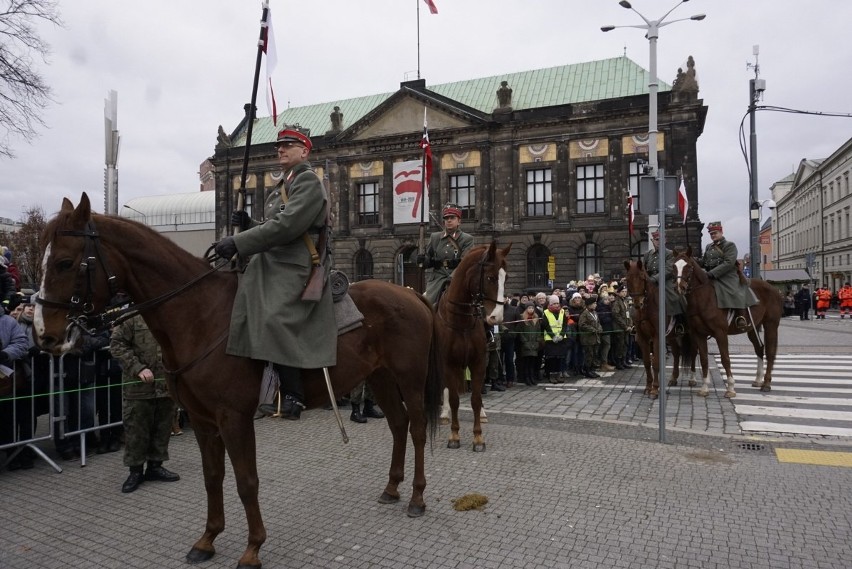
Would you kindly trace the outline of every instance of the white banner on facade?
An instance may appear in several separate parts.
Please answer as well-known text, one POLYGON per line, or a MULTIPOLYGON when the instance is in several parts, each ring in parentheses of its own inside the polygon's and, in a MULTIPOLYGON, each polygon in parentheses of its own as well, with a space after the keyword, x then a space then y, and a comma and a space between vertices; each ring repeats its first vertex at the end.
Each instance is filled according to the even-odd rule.
MULTIPOLYGON (((419 223, 421 214, 422 174, 422 161, 418 160, 403 162, 396 162, 393 166, 393 224, 419 223)), ((429 223, 428 184, 423 206, 424 222, 429 223)))

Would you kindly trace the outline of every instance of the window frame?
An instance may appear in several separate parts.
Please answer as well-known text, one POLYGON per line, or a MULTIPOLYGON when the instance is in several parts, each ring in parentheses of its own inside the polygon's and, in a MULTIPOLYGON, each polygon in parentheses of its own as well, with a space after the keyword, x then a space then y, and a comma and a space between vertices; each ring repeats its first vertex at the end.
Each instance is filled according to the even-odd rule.
POLYGON ((529 167, 524 170, 525 205, 524 210, 527 217, 553 217, 553 177, 554 169, 551 165, 544 166, 537 163, 536 167, 529 167), (537 198, 537 186, 542 185, 543 200, 541 201, 530 201, 530 191, 533 190, 533 196, 534 200, 537 198), (536 179, 530 180, 531 173, 535 177, 535 173, 542 173, 542 177, 547 179, 538 180, 536 179), (542 211, 539 213, 539 207, 542 211))
POLYGON ((364 179, 356 181, 355 197, 354 195, 355 206, 354 210, 356 225, 364 227, 381 225, 381 185, 379 179, 364 179), (375 210, 364 213, 363 209, 364 203, 364 198, 369 196, 361 190, 371 185, 376 191, 368 195, 375 199, 375 210))
POLYGON ((599 214, 606 213, 606 188, 604 163, 600 162, 591 162, 586 164, 576 164, 575 169, 576 191, 576 211, 578 215, 599 214), (591 179, 594 198, 588 198, 589 192, 587 186, 591 179), (593 169, 593 177, 587 177, 585 173, 589 168, 593 169), (586 206, 591 202, 593 210, 589 211, 586 206), (581 171, 584 173, 581 178, 581 171))

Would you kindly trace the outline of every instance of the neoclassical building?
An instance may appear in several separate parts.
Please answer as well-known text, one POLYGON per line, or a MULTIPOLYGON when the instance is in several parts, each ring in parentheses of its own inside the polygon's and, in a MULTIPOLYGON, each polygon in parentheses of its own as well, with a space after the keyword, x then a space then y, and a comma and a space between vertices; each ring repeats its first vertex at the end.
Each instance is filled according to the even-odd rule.
MULTIPOLYGON (((309 129, 314 148, 310 161, 328 186, 332 207, 335 265, 353 279, 378 278, 422 289, 421 277, 414 263, 419 241, 420 218, 416 205, 425 109, 434 164, 428 190, 427 232, 439 229, 435 221, 446 201, 458 204, 463 212, 462 227, 480 243, 512 244, 508 291, 558 286, 596 272, 607 278, 621 275, 623 259, 645 252, 647 217, 636 211, 633 235, 628 235, 627 195, 638 196, 643 163, 648 161, 648 72, 626 57, 609 59, 429 86, 422 80, 404 82, 393 92, 288 109, 279 115, 277 127, 268 116, 254 119, 246 185, 246 209, 255 217, 261 215, 261 203, 281 177, 274 147, 276 132, 285 124, 309 129)), ((678 243, 701 244, 696 143, 702 132, 707 112, 693 77, 679 72, 670 86, 660 81, 657 157, 666 174, 683 176, 690 204, 686 226, 672 219, 668 241, 678 243)), ((229 134, 220 126, 218 144, 204 171, 215 187, 217 235, 227 233, 227 221, 237 202, 248 122, 244 120, 229 134)))

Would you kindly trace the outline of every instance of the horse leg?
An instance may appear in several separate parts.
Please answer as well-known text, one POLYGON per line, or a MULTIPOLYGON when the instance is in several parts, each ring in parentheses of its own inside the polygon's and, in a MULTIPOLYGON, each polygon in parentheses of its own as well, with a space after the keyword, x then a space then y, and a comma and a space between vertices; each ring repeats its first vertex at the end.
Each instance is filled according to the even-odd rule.
POLYGON ((473 452, 480 452, 484 451, 486 447, 482 433, 481 421, 482 401, 482 393, 481 389, 484 384, 485 378, 485 364, 484 357, 481 357, 476 360, 471 362, 470 368, 472 382, 471 405, 473 413, 474 426, 473 427, 473 452))
MULTIPOLYGON (((658 373, 660 357, 660 351, 655 344, 649 342, 649 348, 651 352, 649 360, 651 369, 648 377, 650 382, 648 393, 650 399, 654 400, 658 398, 659 394, 659 378, 658 373)), ((663 357, 665 357, 665 346, 662 347, 663 357)), ((646 363, 646 370, 648 366, 646 363)))
POLYGON ((766 371, 763 378, 763 382, 760 388, 761 392, 767 392, 771 391, 772 373, 777 354, 778 342, 778 330, 779 322, 775 321, 770 323, 764 323, 764 334, 766 357, 766 371))
POLYGON ((672 344, 673 368, 672 375, 668 383, 668 386, 677 386, 679 376, 680 372, 680 364, 682 355, 680 345, 676 339, 672 344))
POLYGON ((463 368, 452 367, 445 370, 445 380, 448 390, 451 422, 450 423, 450 431, 447 448, 456 449, 460 448, 460 427, 458 415, 460 392, 463 388, 463 368))
POLYGON ((760 341, 753 325, 747 333, 749 339, 752 343, 757 360, 757 366, 755 378, 752 384, 752 387, 758 388, 762 387, 764 371, 764 347, 760 342, 760 341))
POLYGON ((443 391, 442 406, 440 417, 440 425, 448 425, 450 422, 450 412, 451 410, 449 400, 449 389, 445 387, 443 391))
POLYGON ((199 425, 194 414, 190 411, 190 417, 201 454, 207 501, 207 521, 205 531, 201 537, 192 547, 185 560, 192 564, 207 561, 215 555, 214 539, 224 530, 224 514, 223 491, 225 446, 218 434, 212 427, 199 425))
POLYGON ((729 352, 728 337, 726 333, 722 333, 717 337, 715 337, 717 344, 719 348, 723 367, 726 373, 726 379, 725 381, 726 387, 725 398, 733 398, 736 396, 735 387, 735 380, 731 368, 729 352))
POLYGON ((708 345, 706 337, 702 337, 698 342, 698 349, 699 357, 702 373, 702 386, 698 392, 698 396, 706 397, 709 395, 710 387, 709 365, 708 356, 708 345))
MULTIPOLYGON (((410 410, 417 406, 418 396, 412 397, 408 412, 399 397, 396 385, 377 381, 378 378, 374 375, 369 382, 374 397, 384 413, 393 438, 393 445, 390 469, 388 475, 388 482, 384 490, 378 499, 379 503, 386 504, 397 503, 400 498, 398 487, 404 478, 405 457, 407 440, 407 431, 410 422, 409 417, 410 410)), ((406 402, 410 398, 405 395, 406 402)))
POLYGON ((261 515, 258 497, 259 484, 256 457, 256 440, 252 416, 256 405, 252 405, 249 412, 236 413, 222 421, 221 437, 229 456, 234 473, 238 494, 245 510, 248 528, 248 544, 238 563, 238 569, 260 568, 259 551, 266 539, 266 532, 261 515))

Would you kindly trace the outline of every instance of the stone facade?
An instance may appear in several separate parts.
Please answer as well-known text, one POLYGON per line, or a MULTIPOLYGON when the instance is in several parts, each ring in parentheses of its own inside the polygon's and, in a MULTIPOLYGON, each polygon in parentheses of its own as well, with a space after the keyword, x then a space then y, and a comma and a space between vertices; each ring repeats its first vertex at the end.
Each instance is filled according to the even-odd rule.
MULTIPOLYGON (((641 95, 529 109, 513 108, 497 102, 498 82, 492 86, 495 98, 494 113, 479 111, 427 89, 423 80, 402 83, 400 89, 348 127, 313 134, 312 163, 328 185, 332 206, 335 266, 355 280, 372 277, 423 289, 414 261, 422 232, 419 223, 394 224, 393 167, 396 162, 420 160, 424 112, 426 107, 434 167, 429 188, 430 211, 436 215, 446 201, 459 201, 450 188, 461 180, 471 191, 462 226, 480 245, 496 239, 500 245, 512 243, 508 292, 537 287, 561 286, 595 271, 607 279, 620 275, 632 241, 634 258, 645 248, 647 216, 636 213, 633 234, 628 240, 627 188, 638 183, 638 159, 647 161, 648 95, 641 95), (361 196, 372 191, 370 215, 364 215, 361 196), (555 262, 555 274, 548 271, 548 261, 555 262), (540 199, 528 198, 541 191, 540 199)), ((699 200, 696 146, 703 129, 707 108, 695 93, 665 91, 659 94, 658 161, 668 175, 684 175, 690 206, 686 228, 672 219, 667 239, 672 246, 688 242, 698 248, 702 226, 697 214, 699 200)), ((223 235, 234 201, 244 149, 219 144, 211 161, 216 171, 217 231, 223 235)), ((274 146, 269 142, 251 147, 247 190, 252 204, 259 204, 274 184, 278 168, 274 146)), ((424 232, 438 230, 433 221, 424 232)))

